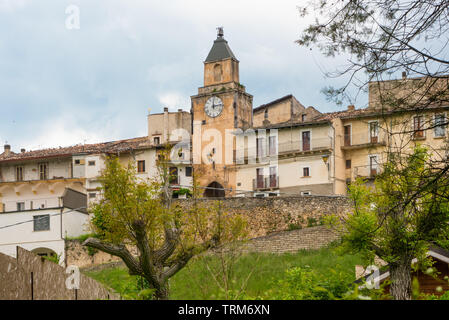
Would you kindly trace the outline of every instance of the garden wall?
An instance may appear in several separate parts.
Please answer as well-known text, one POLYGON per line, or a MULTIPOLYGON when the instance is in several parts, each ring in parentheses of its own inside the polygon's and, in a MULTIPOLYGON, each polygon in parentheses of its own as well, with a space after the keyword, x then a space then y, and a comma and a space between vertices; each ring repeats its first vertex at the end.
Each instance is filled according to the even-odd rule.
MULTIPOLYGON (((242 214, 248 218, 251 241, 246 245, 247 251, 279 253, 294 252, 303 249, 318 249, 339 238, 336 234, 327 228, 319 226, 321 219, 325 216, 335 214, 342 217, 352 209, 348 198, 337 196, 298 196, 296 197, 242 198, 230 198, 221 200, 223 212, 227 212, 235 214, 242 214)), ((118 261, 119 259, 103 252, 93 254, 78 241, 66 241, 66 251, 67 265, 76 265, 80 267, 88 267, 118 261)), ((175 202, 182 207, 186 208, 192 205, 192 199, 186 199, 175 202)), ((197 201, 213 204, 214 199, 202 199, 197 201)))
POLYGON ((105 300, 111 300, 120 299, 119 295, 110 292, 99 283, 92 279, 80 274, 80 285, 79 289, 68 289, 65 284, 70 274, 66 274, 66 269, 55 263, 49 261, 22 248, 17 247, 17 258, 13 258, 4 254, 0 254, 0 300, 105 300))
MULTIPOLYGON (((297 196, 293 197, 277 197, 255 198, 250 197, 240 198, 229 198, 221 200, 223 212, 242 214, 248 218, 251 238, 261 237, 276 232, 285 231, 291 229, 305 228, 319 225, 322 218, 329 215, 345 216, 350 211, 352 207, 348 198, 341 196, 297 196)), ((192 205, 192 200, 178 200, 179 205, 183 207, 192 205)), ((197 201, 212 203, 217 200, 208 199, 202 199, 197 201)))

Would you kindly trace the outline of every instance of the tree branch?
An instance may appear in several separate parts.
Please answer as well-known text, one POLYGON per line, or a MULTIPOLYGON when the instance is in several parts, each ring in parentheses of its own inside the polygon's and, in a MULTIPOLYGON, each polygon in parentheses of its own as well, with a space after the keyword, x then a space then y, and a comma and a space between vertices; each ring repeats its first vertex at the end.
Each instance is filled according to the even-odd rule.
POLYGON ((91 247, 118 257, 121 258, 128 268, 130 275, 142 275, 142 270, 137 260, 132 255, 124 245, 115 245, 101 241, 101 240, 93 238, 88 238, 83 244, 83 246, 91 247))

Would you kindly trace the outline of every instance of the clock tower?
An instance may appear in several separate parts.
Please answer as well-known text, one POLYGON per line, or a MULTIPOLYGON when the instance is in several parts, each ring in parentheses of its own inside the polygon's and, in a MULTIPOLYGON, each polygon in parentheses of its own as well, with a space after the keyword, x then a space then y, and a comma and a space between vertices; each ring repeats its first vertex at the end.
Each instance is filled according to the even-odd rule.
POLYGON ((199 182, 202 187, 206 187, 204 194, 207 197, 216 197, 231 196, 235 194, 236 186, 234 153, 236 144, 234 134, 240 129, 244 131, 252 127, 252 106, 253 96, 245 92, 245 87, 239 83, 239 63, 224 37, 223 28, 218 28, 218 35, 204 63, 204 86, 198 89, 198 94, 191 97, 192 105, 193 137, 193 159, 195 170, 199 171, 199 182))

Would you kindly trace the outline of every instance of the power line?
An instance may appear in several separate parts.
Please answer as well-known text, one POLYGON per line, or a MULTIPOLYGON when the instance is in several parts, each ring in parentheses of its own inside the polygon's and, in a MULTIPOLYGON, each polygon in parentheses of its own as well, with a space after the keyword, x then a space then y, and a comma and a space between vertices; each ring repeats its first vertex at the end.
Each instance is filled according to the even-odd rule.
MULTIPOLYGON (((21 225, 27 223, 38 221, 41 219, 46 219, 46 215, 45 217, 39 217, 35 219, 31 220, 24 221, 13 224, 0 227, 0 230, 8 228, 15 226, 21 225)), ((87 207, 79 207, 81 208, 74 209, 66 212, 62 212, 50 215, 48 216, 51 217, 52 217, 77 211, 84 209, 87 209, 87 207)))
MULTIPOLYGON (((280 192, 268 191, 246 190, 228 188, 224 188, 206 187, 202 187, 200 186, 196 188, 210 190, 231 191, 233 191, 241 193, 258 193, 273 194, 273 193, 286 195, 297 196, 300 194, 296 193, 280 192)), ((183 185, 178 185, 174 186, 169 186, 172 188, 180 187, 185 188, 193 188, 193 186, 183 185)))

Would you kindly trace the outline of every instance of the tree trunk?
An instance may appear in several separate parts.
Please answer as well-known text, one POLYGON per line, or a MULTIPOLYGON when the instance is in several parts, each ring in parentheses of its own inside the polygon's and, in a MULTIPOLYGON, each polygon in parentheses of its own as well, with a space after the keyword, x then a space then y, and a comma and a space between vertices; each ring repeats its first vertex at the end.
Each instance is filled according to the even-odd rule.
POLYGON ((396 263, 390 264, 390 277, 391 283, 390 292, 394 299, 395 300, 412 300, 411 267, 411 259, 406 259, 402 259, 396 263))
POLYGON ((169 300, 169 288, 168 283, 167 283, 160 285, 158 289, 157 287, 154 295, 154 299, 157 300, 169 300))

